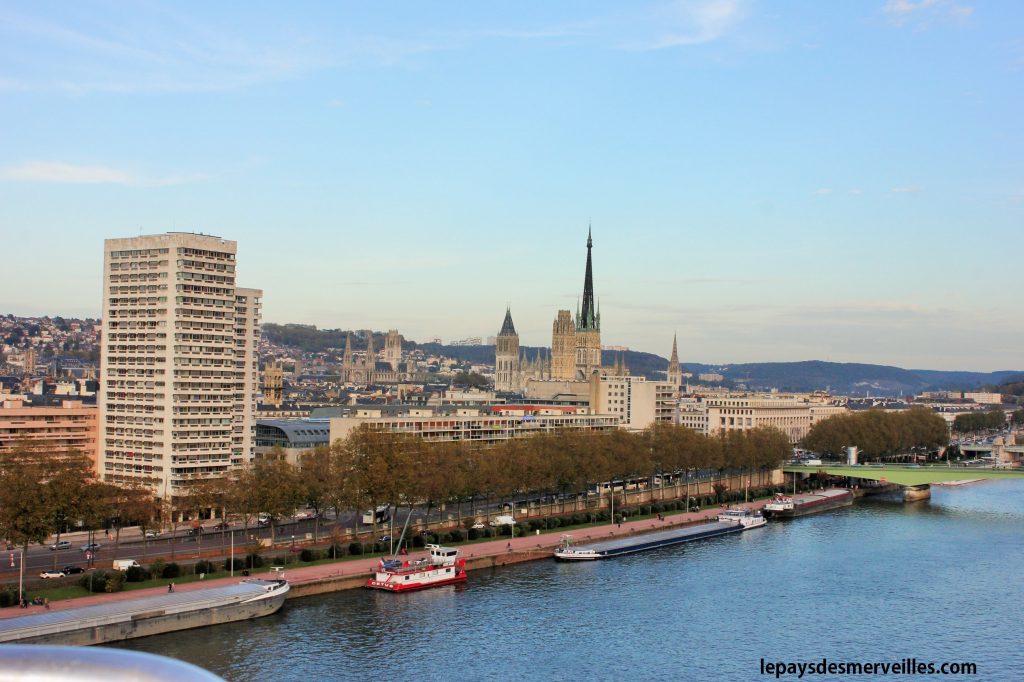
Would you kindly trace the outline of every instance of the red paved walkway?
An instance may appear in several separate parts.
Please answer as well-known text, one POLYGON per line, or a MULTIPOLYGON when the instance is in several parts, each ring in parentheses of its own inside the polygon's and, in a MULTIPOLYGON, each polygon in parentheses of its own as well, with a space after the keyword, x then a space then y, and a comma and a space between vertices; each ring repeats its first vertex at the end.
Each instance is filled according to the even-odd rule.
MULTIPOLYGON (((668 515, 663 522, 653 519, 626 522, 618 526, 612 524, 574 529, 568 532, 579 542, 601 540, 698 521, 715 519, 720 509, 716 507, 698 512, 668 515)), ((368 558, 303 567, 289 567, 279 574, 266 569, 253 572, 251 577, 284 577, 291 583, 297 585, 334 577, 361 575, 368 577, 379 561, 379 556, 373 555, 368 558)), ((562 534, 555 532, 538 535, 529 535, 512 539, 505 538, 462 546, 460 548, 466 558, 494 556, 509 552, 526 552, 538 550, 551 550, 558 545, 562 534)), ((51 602, 51 609, 55 610, 122 601, 166 592, 166 586, 91 596, 51 602)), ((238 571, 235 576, 174 585, 176 592, 199 590, 238 582, 242 576, 238 571)), ((44 607, 34 606, 26 610, 15 607, 0 609, 0 618, 9 618, 38 612, 44 607)), ((750 508, 761 508, 766 502, 760 501, 736 506, 750 508)), ((420 551, 410 553, 410 559, 418 556, 420 551)))

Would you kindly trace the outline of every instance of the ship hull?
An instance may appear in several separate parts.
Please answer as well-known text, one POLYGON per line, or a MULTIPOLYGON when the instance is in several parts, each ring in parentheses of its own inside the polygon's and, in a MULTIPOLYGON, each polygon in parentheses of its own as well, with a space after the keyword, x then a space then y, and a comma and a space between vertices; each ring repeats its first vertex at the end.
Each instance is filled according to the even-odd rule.
POLYGON ((766 516, 773 519, 794 518, 844 507, 851 506, 854 498, 850 491, 843 491, 843 494, 838 494, 831 496, 807 495, 794 499, 793 509, 773 510, 766 506, 763 511, 766 516))
POLYGON ((615 557, 725 535, 742 532, 744 527, 738 524, 717 522, 709 524, 637 536, 575 549, 556 551, 554 557, 560 561, 591 561, 615 557))

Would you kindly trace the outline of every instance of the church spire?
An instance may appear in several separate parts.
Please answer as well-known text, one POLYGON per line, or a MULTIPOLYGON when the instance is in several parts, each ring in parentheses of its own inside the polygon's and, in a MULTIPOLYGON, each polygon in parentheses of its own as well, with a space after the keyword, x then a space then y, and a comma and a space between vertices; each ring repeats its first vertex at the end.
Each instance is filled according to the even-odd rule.
POLYGON ((594 296, 592 265, 592 234, 590 226, 588 224, 587 255, 582 307, 578 328, 588 330, 599 330, 599 324, 596 315, 594 296))
POLYGON ((674 332, 672 349, 669 368, 669 371, 678 371, 679 367, 679 364, 677 348, 677 340, 676 335, 674 332))
POLYGON ((506 314, 499 336, 517 336, 511 316, 510 307, 507 307, 506 314))

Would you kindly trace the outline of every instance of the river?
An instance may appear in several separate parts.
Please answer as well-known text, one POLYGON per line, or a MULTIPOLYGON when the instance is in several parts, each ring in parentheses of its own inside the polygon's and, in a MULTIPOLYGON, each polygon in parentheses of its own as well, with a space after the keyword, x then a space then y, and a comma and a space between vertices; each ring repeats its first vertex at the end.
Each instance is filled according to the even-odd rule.
MULTIPOLYGON (((230 680, 499 680, 532 679, 655 680, 733 680, 776 679, 761 673, 761 661, 891 662, 914 657, 920 662, 968 662, 978 665, 976 677, 945 676, 941 679, 1012 680, 1024 671, 1020 613, 1024 603, 1024 481, 998 481, 951 488, 934 487, 930 502, 859 501, 851 508, 776 523, 742 534, 593 563, 561 564, 548 560, 471 574, 468 585, 402 595, 356 590, 289 601, 280 613, 269 618, 135 640, 123 647, 173 656, 202 666, 230 680)), ((885 680, 923 679, 890 674, 885 680)), ((875 679, 837 675, 826 679, 875 679)))

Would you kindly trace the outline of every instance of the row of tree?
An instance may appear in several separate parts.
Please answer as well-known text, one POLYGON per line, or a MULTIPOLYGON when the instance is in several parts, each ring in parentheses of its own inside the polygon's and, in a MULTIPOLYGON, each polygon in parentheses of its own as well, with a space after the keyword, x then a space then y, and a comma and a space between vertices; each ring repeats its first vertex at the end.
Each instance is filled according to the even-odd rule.
POLYGON ((913 407, 903 412, 887 412, 881 409, 873 409, 862 412, 837 415, 815 423, 802 441, 802 446, 812 451, 824 454, 840 455, 846 446, 857 446, 862 454, 869 457, 884 457, 907 453, 916 448, 932 450, 947 445, 949 441, 949 431, 944 419, 926 407, 913 407))
MULTIPOLYGON (((131 486, 119 486, 96 480, 92 463, 88 458, 78 453, 46 453, 20 446, 11 453, 0 458, 0 533, 11 543, 27 549, 29 542, 42 543, 52 534, 59 536, 71 527, 83 527, 88 529, 113 528, 115 544, 119 542, 121 527, 129 523, 145 525, 155 517, 156 509, 152 492, 144 481, 131 486)), ((54 569, 58 558, 54 552, 54 569)))
MULTIPOLYGON (((956 415, 952 429, 959 433, 971 433, 1004 428, 1007 422, 1006 414, 1000 407, 983 412, 973 412, 956 415)), ((1017 412, 1024 414, 1024 409, 1017 412)))
POLYGON ((227 478, 194 483, 188 494, 164 501, 161 509, 146 486, 124 488, 94 480, 89 461, 79 457, 46 457, 25 449, 5 459, 0 467, 0 532, 18 545, 44 541, 50 535, 80 522, 87 528, 113 527, 115 532, 128 523, 150 527, 158 511, 167 519, 194 519, 241 514, 248 525, 258 514, 269 514, 272 538, 276 533, 276 523, 304 505, 314 509, 318 524, 322 512, 373 509, 382 506, 427 505, 427 510, 459 500, 491 500, 533 495, 578 494, 603 481, 650 479, 663 474, 693 470, 760 470, 776 468, 792 451, 786 434, 765 426, 746 431, 728 431, 711 438, 679 426, 659 424, 641 433, 566 430, 505 441, 489 448, 473 442, 429 442, 413 435, 388 433, 361 427, 329 446, 312 448, 295 467, 286 461, 280 450, 227 478))

